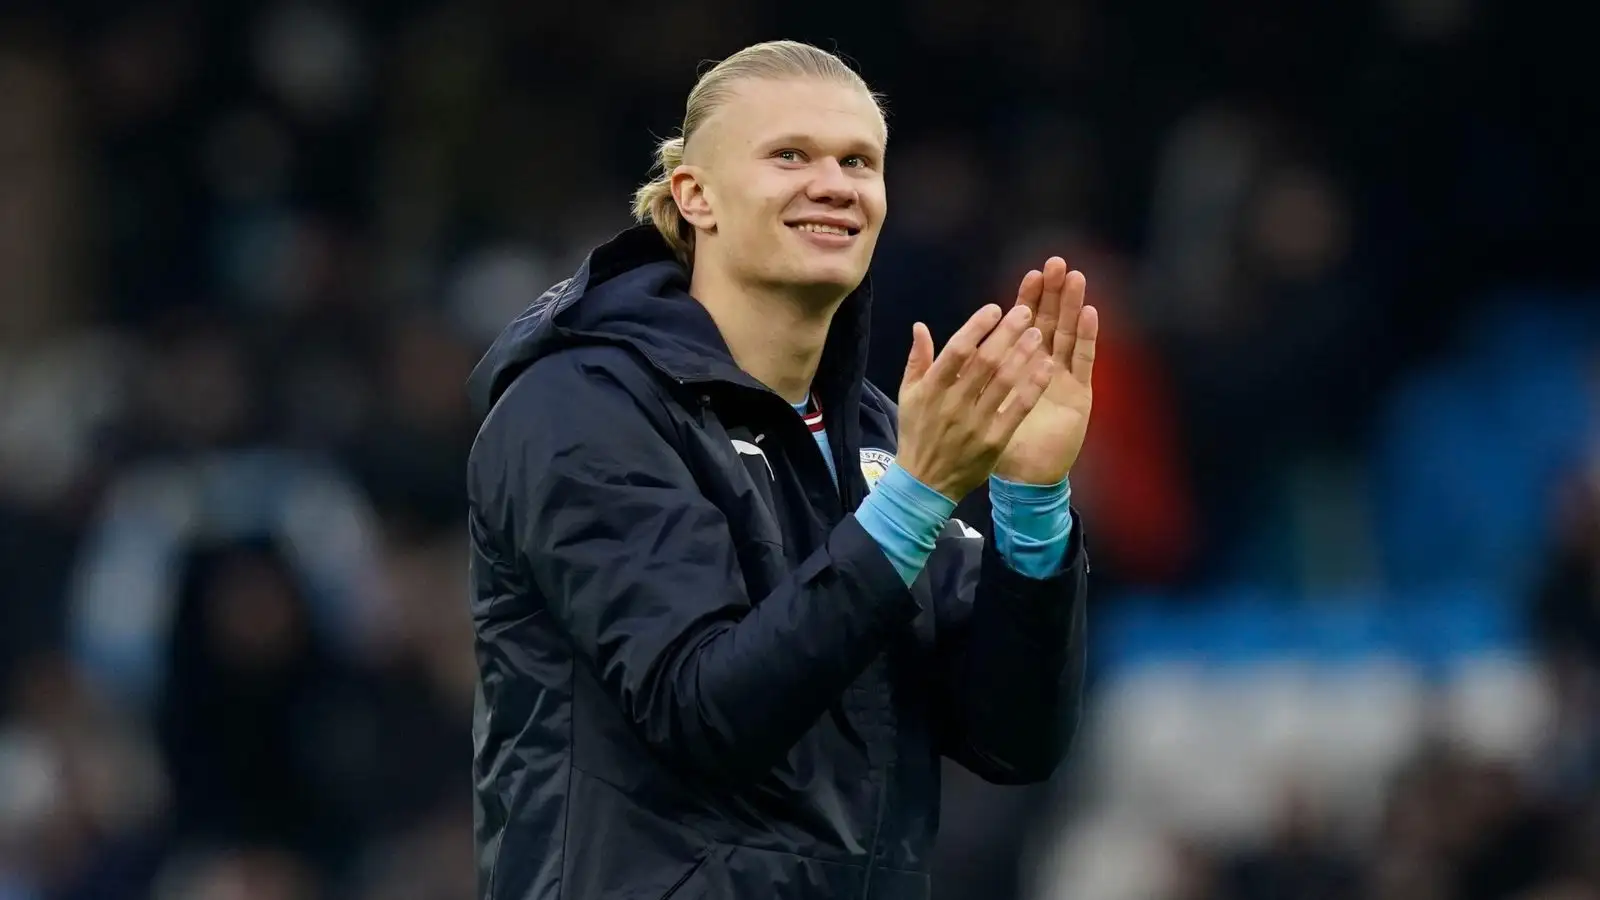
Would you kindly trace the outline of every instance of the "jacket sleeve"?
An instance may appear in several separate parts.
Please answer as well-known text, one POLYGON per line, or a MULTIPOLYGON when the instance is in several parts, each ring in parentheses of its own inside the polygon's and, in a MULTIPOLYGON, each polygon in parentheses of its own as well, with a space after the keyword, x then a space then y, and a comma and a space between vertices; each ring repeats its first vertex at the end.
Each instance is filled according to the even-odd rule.
POLYGON ((940 751, 983 779, 1000 784, 1022 784, 1048 780, 1069 748, 1080 718, 1086 658, 1086 558, 1082 542, 1082 525, 1073 514, 1072 543, 1060 572, 1048 579, 1032 579, 1015 572, 1001 557, 991 541, 961 536, 941 538, 927 570, 936 604, 936 733, 940 751))
POLYGON ((882 551, 851 516, 843 519, 820 548, 765 597, 747 596, 729 522, 701 493, 688 466, 647 415, 643 406, 606 368, 588 367, 557 356, 535 365, 513 384, 481 430, 473 461, 474 504, 489 523, 499 522, 552 617, 646 744, 674 762, 711 778, 740 778, 763 774, 782 758, 886 646, 889 635, 917 615, 919 607, 882 551))

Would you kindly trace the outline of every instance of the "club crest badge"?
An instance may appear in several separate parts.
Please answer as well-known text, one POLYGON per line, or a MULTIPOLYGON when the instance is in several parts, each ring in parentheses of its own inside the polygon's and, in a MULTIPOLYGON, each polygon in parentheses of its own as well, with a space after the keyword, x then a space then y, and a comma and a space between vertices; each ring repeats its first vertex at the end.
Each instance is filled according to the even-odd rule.
POLYGON ((895 461, 894 455, 884 450, 872 448, 865 448, 860 451, 860 462, 861 470, 869 490, 874 489, 878 481, 895 461))

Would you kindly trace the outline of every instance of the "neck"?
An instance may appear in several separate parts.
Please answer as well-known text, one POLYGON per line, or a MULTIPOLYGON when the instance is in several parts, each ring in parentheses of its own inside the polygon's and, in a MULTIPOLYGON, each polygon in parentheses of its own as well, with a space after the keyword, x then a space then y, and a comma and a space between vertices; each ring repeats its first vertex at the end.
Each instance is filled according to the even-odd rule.
POLYGON ((697 267, 691 277, 690 293, 709 312, 739 367, 791 403, 803 403, 807 398, 818 369, 832 319, 844 297, 831 300, 803 296, 797 293, 738 283, 711 271, 709 267, 697 267))

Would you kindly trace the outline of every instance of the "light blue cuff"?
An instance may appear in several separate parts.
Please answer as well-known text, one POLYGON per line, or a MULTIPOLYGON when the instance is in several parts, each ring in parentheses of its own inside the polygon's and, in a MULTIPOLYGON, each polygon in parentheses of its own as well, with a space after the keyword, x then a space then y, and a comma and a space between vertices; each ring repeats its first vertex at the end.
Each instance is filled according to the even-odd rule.
POLYGON ((896 466, 890 466, 855 513, 857 520, 883 550, 908 587, 917 578, 935 547, 937 536, 955 510, 956 504, 896 466))
POLYGON ((1072 521, 1070 506, 1071 489, 1067 478, 1054 485, 1021 484, 992 476, 989 481, 996 550, 1016 572, 1030 578, 1043 579, 1059 574, 1070 545, 1072 521))

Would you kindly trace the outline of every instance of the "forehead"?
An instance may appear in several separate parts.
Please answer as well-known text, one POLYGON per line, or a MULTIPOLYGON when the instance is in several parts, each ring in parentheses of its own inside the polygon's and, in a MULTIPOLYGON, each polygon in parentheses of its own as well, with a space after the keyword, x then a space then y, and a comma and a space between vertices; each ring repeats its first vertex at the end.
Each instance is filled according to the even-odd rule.
POLYGON ((847 146, 854 150, 882 151, 886 140, 885 124, 873 98, 859 87, 818 80, 752 80, 741 81, 707 124, 715 127, 720 142, 746 147, 789 138, 802 139, 825 146, 847 146))

